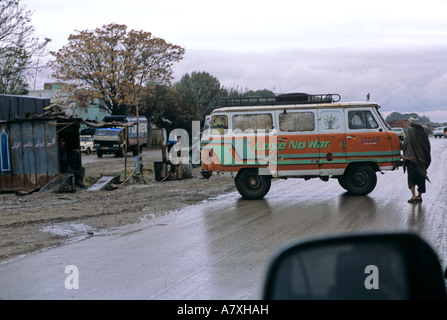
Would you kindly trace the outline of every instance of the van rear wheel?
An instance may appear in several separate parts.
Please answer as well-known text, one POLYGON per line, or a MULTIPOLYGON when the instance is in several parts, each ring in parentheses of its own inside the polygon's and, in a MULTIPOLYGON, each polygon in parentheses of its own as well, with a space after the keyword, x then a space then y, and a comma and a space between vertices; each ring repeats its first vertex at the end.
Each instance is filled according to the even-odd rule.
POLYGON ((349 168, 344 174, 344 175, 338 178, 339 184, 346 190, 351 194, 356 195, 366 195, 373 191, 377 183, 377 177, 375 172, 371 166, 367 165, 356 165, 349 168))
POLYGON ((264 175, 259 175, 257 169, 253 170, 244 170, 238 173, 235 179, 236 188, 243 198, 249 200, 261 199, 269 192, 271 185, 271 180, 270 176, 264 175))

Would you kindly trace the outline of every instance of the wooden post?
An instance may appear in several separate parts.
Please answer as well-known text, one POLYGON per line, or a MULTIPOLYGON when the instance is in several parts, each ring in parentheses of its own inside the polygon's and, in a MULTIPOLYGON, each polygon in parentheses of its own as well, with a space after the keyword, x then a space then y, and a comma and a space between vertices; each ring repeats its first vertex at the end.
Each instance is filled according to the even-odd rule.
POLYGON ((128 131, 128 126, 123 127, 125 128, 125 152, 124 150, 125 156, 125 166, 124 177, 124 181, 128 180, 127 179, 127 147, 128 131))

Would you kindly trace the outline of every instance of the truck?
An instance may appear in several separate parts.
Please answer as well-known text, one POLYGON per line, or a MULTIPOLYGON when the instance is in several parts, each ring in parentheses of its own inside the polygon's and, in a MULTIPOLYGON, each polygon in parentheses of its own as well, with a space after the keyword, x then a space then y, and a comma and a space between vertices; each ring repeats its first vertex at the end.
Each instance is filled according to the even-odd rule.
POLYGON ((96 129, 95 133, 93 137, 94 143, 94 148, 96 149, 97 157, 102 157, 103 154, 115 154, 115 156, 120 157, 130 152, 135 156, 142 152, 143 147, 147 147, 148 135, 147 117, 140 117, 120 115, 115 115, 113 116, 105 116, 103 120, 104 126, 96 129), (137 128, 138 127, 139 134, 137 138, 137 128))

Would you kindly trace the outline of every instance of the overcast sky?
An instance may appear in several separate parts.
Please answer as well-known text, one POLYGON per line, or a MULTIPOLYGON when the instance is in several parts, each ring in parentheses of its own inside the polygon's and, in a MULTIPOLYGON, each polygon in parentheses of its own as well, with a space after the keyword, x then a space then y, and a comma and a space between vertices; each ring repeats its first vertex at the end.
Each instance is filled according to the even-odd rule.
POLYGON ((323 0, 300 1, 230 0, 223 1, 195 0, 21 0, 28 10, 33 11, 32 22, 36 29, 36 36, 52 38, 51 49, 56 51, 66 44, 68 36, 82 30, 99 28, 106 24, 115 23, 126 24, 129 29, 144 30, 171 43, 186 48, 185 58, 173 67, 177 82, 183 74, 204 70, 217 78, 224 87, 253 90, 268 89, 276 92, 339 93, 343 101, 364 100, 368 92, 373 100, 382 106, 381 111, 386 114, 392 111, 404 113, 413 112, 429 116, 432 121, 447 121, 447 101, 444 97, 447 89, 447 0, 397 0, 375 1, 323 0))

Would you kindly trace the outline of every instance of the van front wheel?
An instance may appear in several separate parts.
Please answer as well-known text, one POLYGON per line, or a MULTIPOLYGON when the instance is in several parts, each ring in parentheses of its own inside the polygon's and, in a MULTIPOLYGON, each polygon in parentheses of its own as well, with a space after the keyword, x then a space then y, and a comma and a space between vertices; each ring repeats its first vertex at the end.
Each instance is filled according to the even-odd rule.
POLYGON ((375 172, 370 166, 366 165, 358 165, 348 168, 344 175, 338 178, 339 184, 351 194, 356 195, 366 195, 373 191, 377 183, 377 177, 375 172))
POLYGON ((253 170, 244 170, 238 173, 235 179, 235 184, 238 191, 244 199, 250 200, 259 199, 263 198, 269 191, 271 186, 271 180, 270 176, 266 175, 259 175, 257 169, 253 170))

